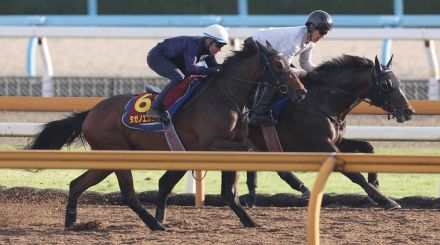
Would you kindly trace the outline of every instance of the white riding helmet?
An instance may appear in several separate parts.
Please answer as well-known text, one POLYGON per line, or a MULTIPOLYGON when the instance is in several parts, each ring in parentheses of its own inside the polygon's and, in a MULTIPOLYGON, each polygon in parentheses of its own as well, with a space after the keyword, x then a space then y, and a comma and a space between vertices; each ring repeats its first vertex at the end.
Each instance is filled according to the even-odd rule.
POLYGON ((211 38, 219 42, 220 43, 228 44, 229 38, 229 36, 227 30, 222 26, 217 24, 213 24, 205 28, 203 35, 205 37, 211 38))

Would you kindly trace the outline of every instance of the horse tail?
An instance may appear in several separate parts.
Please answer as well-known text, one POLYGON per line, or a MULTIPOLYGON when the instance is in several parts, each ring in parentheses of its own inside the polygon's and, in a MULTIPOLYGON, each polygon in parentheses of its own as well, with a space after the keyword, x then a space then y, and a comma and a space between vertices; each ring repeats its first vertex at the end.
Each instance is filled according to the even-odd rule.
POLYGON ((61 149, 64 145, 69 146, 81 135, 82 131, 82 125, 89 111, 74 113, 66 118, 46 123, 38 134, 34 136, 34 140, 27 145, 26 149, 61 149))

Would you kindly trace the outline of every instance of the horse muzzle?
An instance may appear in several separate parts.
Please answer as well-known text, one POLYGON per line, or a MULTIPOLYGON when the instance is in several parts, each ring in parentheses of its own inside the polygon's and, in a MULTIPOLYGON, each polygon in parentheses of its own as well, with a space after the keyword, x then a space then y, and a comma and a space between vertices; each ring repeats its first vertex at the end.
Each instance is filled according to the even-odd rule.
POLYGON ((304 87, 304 89, 300 88, 299 87, 291 97, 292 102, 301 102, 305 97, 307 93, 307 91, 304 87))
POLYGON ((411 108, 406 108, 402 109, 397 109, 392 113, 393 117, 395 117, 397 122, 402 123, 411 120, 413 115, 415 114, 415 110, 411 108))

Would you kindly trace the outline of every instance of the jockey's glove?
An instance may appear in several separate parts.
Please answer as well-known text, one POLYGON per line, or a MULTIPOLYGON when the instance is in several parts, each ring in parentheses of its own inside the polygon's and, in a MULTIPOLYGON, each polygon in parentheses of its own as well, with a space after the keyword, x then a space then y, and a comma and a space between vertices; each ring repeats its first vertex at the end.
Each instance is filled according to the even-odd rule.
POLYGON ((217 66, 211 67, 208 67, 208 74, 213 74, 222 73, 223 71, 223 69, 221 65, 217 66))

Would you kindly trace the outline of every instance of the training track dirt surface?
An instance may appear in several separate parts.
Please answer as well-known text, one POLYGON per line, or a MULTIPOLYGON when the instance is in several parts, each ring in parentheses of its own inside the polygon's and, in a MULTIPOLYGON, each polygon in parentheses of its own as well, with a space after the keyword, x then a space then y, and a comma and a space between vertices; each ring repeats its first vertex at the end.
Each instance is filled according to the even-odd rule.
MULTIPOLYGON (((95 221, 101 222, 100 228, 83 231, 64 231, 65 198, 62 193, 45 191, 48 199, 36 198, 24 198, 24 191, 20 190, 13 199, 10 191, 0 199, 0 244, 159 244, 306 244, 307 232, 306 227, 308 210, 304 207, 258 207, 247 209, 250 214, 261 226, 257 228, 245 228, 231 210, 227 207, 196 207, 171 205, 168 210, 167 230, 163 232, 151 232, 128 207, 117 205, 92 205, 79 203, 77 220, 81 223, 95 221)), ((323 208, 321 215, 321 244, 440 244, 440 209, 404 209, 389 211, 377 208, 323 208)), ((153 214, 154 206, 145 206, 153 214)))

